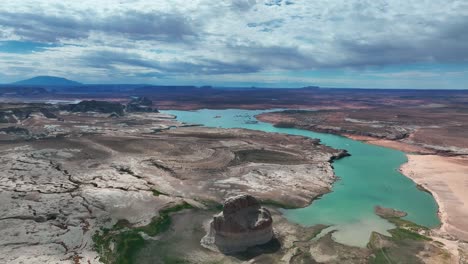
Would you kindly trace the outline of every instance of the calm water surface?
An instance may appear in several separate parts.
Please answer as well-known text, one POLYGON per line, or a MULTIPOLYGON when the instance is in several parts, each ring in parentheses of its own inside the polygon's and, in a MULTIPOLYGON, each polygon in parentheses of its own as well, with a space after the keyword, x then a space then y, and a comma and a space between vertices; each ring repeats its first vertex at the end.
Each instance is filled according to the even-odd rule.
POLYGON ((317 133, 305 130, 290 128, 276 128, 270 124, 261 122, 255 123, 255 115, 273 110, 241 110, 237 109, 217 110, 204 109, 197 111, 164 111, 164 112, 176 115, 178 120, 183 122, 201 124, 209 127, 232 128, 243 128, 268 132, 273 132, 317 138, 324 144, 337 149, 347 149, 352 156, 337 161, 333 163, 335 174, 341 179, 333 185, 333 191, 316 200, 309 207, 282 211, 289 220, 307 226, 319 224, 332 225, 328 230, 337 230, 333 235, 336 241, 350 245, 365 246, 372 231, 388 234, 386 230, 393 228, 392 224, 380 218, 374 214, 374 206, 378 205, 402 210, 408 213, 407 219, 424 226, 434 227, 440 224, 437 214, 437 205, 432 196, 425 192, 419 190, 413 182, 398 172, 398 168, 407 161, 405 154, 402 152, 382 147, 371 145, 339 136, 329 134, 317 133))

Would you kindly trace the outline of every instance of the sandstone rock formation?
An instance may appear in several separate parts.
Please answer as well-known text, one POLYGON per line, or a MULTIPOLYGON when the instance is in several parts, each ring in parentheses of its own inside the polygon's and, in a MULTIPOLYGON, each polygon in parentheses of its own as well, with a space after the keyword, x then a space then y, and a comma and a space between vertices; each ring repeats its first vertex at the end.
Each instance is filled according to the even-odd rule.
MULTIPOLYGON (((101 112, 72 112, 64 110, 61 106, 0 104, 0 110, 7 109, 17 117, 17 123, 0 123, 0 162, 2 170, 0 179, 0 263, 69 263, 76 260, 82 263, 103 263, 106 256, 96 250, 96 242, 92 239, 104 229, 112 228, 120 221, 127 223, 126 228, 140 228, 150 224, 154 217, 158 217, 161 208, 168 208, 186 201, 214 201, 247 192, 263 200, 269 200, 290 206, 302 207, 308 205, 311 199, 329 191, 335 178, 329 162, 331 156, 338 155, 338 151, 322 145, 318 141, 302 137, 273 134, 250 130, 195 127, 177 122, 171 115, 151 112, 133 112, 114 119, 101 112), (31 107, 50 109, 58 118, 49 118, 35 110, 28 114, 31 107), (30 132, 28 137, 16 135, 21 131, 11 127, 25 128, 30 132)), ((271 238, 271 228, 265 229, 261 219, 269 221, 269 214, 260 209, 258 202, 251 203, 248 199, 245 204, 252 207, 252 216, 231 235, 243 238, 252 233, 250 241, 258 241, 264 236, 271 238)), ((205 231, 197 229, 196 236, 186 230, 191 246, 198 244, 205 231)), ((222 214, 227 223, 220 222, 224 230, 229 230, 229 212, 234 212, 236 207, 226 206, 227 213, 222 214)), ((213 256, 230 258, 219 253, 203 250, 208 260, 213 256)), ((201 209, 200 223, 211 217, 209 212, 201 209)), ((101 245, 108 252, 115 252, 113 243, 101 245)), ((177 248, 174 252, 187 250, 191 249, 177 248)), ((273 243, 268 243, 267 250, 271 250, 273 243)), ((183 221, 194 221, 188 216, 183 221)), ((156 241, 151 239, 145 247, 156 241)))
POLYGON ((145 97, 134 97, 126 106, 126 111, 129 112, 159 112, 157 109, 152 107, 153 103, 149 98, 145 97))
POLYGON ((250 247, 267 243, 272 240, 274 235, 272 225, 273 221, 269 211, 261 206, 257 199, 249 195, 240 195, 226 199, 222 213, 215 215, 210 225, 208 233, 201 241, 202 245, 211 248, 215 247, 220 251, 224 253, 232 253, 245 251, 250 247))
POLYGON ((44 104, 23 104, 19 103, 17 104, 10 104, 0 105, 0 123, 18 124, 27 119, 34 116, 41 116, 45 118, 58 118, 53 112, 53 106, 44 104))
POLYGON ((69 111, 74 112, 83 112, 83 113, 87 112, 108 113, 108 114, 115 113, 120 116, 124 116, 124 106, 117 102, 100 101, 92 100, 88 101, 87 100, 79 102, 78 104, 72 104, 61 106, 61 110, 69 111))

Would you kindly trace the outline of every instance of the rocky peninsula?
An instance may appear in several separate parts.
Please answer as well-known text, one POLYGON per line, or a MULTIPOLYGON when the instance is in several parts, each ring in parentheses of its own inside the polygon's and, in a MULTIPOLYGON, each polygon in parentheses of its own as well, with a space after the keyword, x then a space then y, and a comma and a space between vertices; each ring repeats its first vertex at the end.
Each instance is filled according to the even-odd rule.
POLYGON ((0 262, 51 263, 114 263, 120 257, 128 257, 129 252, 112 250, 136 237, 142 241, 152 241, 148 236, 158 236, 167 225, 171 214, 189 208, 205 210, 231 196, 243 193, 255 195, 263 203, 287 207, 307 206, 315 198, 331 190, 331 185, 336 179, 330 164, 332 157, 340 156, 342 152, 322 145, 316 140, 306 138, 238 129, 222 129, 195 127, 177 122, 173 116, 152 111, 126 112, 117 118, 109 118, 109 109, 100 108, 109 104, 90 103, 90 109, 70 110, 52 105, 2 104, 0 109, 6 121, 0 124, 0 129, 9 128, 0 134, 0 162, 2 169, 0 176, 1 201, 0 226, 0 262))

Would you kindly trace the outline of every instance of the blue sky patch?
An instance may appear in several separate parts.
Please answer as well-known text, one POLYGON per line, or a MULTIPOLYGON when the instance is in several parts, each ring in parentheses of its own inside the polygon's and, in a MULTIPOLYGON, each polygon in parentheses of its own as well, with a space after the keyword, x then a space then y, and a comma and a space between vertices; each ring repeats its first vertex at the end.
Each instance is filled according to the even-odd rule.
POLYGON ((16 53, 25 54, 35 52, 42 51, 47 48, 60 46, 56 44, 51 44, 35 42, 25 41, 0 41, 0 52, 9 53, 16 53))

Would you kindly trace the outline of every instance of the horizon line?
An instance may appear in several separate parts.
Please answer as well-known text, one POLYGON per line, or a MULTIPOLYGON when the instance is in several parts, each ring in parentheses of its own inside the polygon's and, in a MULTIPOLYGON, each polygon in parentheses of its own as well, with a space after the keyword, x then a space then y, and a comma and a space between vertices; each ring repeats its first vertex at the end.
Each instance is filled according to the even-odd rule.
POLYGON ((200 88, 227 89, 345 89, 368 90, 415 90, 424 91, 428 90, 433 91, 461 91, 468 90, 468 88, 407 88, 409 87, 399 88, 394 87, 392 88, 383 88, 375 87, 371 88, 367 87, 325 87, 314 85, 302 86, 280 87, 258 86, 253 85, 251 86, 217 86, 206 84, 208 85, 182 84, 177 85, 175 84, 160 84, 138 83, 133 84, 131 83, 82 83, 79 85, 69 85, 33 84, 29 85, 10 83, 0 83, 0 86, 27 87, 57 88, 95 86, 105 86, 120 85, 133 86, 166 87, 192 87, 202 89, 200 88))

